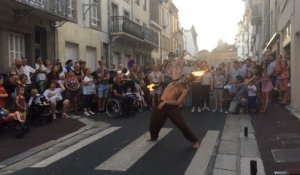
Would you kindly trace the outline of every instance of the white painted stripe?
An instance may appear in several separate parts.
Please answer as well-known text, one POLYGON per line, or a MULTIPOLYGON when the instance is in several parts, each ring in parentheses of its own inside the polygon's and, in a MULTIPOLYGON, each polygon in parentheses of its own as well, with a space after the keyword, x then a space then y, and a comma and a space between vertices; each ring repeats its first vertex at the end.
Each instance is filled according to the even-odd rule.
POLYGON ((92 143, 101 138, 121 128, 119 127, 111 127, 101 131, 101 132, 91 136, 69 147, 39 162, 31 166, 31 167, 36 168, 40 168, 45 167, 53 163, 58 160, 63 158, 72 153, 87 145, 92 143))
POLYGON ((185 175, 201 175, 205 174, 207 168, 212 154, 219 134, 219 131, 208 130, 206 134, 201 143, 188 168, 185 173, 185 175))
POLYGON ((125 171, 128 169, 136 162, 148 151, 154 146, 172 130, 171 128, 162 128, 160 132, 160 136, 158 140, 153 142, 150 142, 146 140, 149 139, 149 135, 150 135, 148 132, 141 136, 137 139, 115 154, 107 160, 95 168, 97 170, 102 170, 121 171, 125 171))

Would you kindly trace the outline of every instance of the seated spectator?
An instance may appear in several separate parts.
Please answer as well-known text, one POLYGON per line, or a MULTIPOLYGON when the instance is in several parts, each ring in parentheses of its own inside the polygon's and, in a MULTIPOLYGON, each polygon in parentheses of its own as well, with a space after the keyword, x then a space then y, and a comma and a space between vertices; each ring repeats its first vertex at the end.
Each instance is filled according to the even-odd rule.
POLYGON ((8 96, 6 104, 6 108, 10 110, 13 110, 14 106, 14 103, 16 95, 16 89, 19 83, 19 78, 16 72, 10 72, 9 75, 7 82, 4 83, 5 90, 7 91, 8 96))
POLYGON ((46 90, 43 94, 50 103, 50 107, 53 115, 53 119, 57 119, 57 107, 58 105, 62 105, 63 107, 63 117, 69 118, 67 117, 69 117, 66 112, 67 112, 70 103, 68 99, 63 100, 62 94, 65 90, 64 86, 58 81, 54 81, 56 80, 52 81, 51 80, 49 88, 47 89, 46 90), (58 89, 57 87, 57 83, 60 87, 58 89))
POLYGON ((4 108, 6 105, 6 98, 7 100, 8 95, 3 85, 3 78, 4 77, 0 76, 0 108, 4 108))
POLYGON ((125 88, 123 83, 122 85, 122 74, 117 74, 115 83, 114 83, 112 87, 113 97, 117 98, 120 102, 122 105, 124 109, 125 115, 129 115, 132 110, 132 106, 134 101, 133 100, 131 97, 125 96, 125 88))

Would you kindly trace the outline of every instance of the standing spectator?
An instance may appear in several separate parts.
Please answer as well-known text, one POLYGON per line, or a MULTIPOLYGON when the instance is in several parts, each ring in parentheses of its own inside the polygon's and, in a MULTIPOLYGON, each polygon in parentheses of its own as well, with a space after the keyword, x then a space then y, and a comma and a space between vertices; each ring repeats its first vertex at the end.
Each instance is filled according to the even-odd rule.
POLYGON ((260 113, 265 113, 267 109, 269 101, 269 96, 270 92, 273 88, 272 81, 271 83, 270 76, 268 74, 267 67, 267 63, 268 62, 264 61, 265 63, 263 63, 263 70, 261 78, 262 86, 262 97, 261 102, 262 100, 261 108, 259 112, 260 113))
POLYGON ((4 77, 0 76, 0 108, 5 108, 6 106, 6 100, 8 96, 8 95, 3 85, 3 78, 4 77))
POLYGON ((44 61, 46 69, 46 73, 49 74, 51 71, 53 67, 53 66, 50 61, 51 60, 47 59, 44 61))
POLYGON ((27 83, 26 83, 29 88, 30 91, 32 84, 31 79, 35 74, 36 70, 30 66, 28 65, 27 64, 27 59, 26 57, 22 57, 22 65, 24 74, 27 76, 27 83))
POLYGON ((96 71, 95 71, 97 83, 98 104, 98 109, 100 112, 104 112, 105 110, 106 105, 109 94, 110 89, 109 88, 109 78, 110 80, 109 72, 105 67, 105 62, 103 61, 98 61, 98 67, 96 71))
POLYGON ((16 58, 15 60, 15 64, 13 65, 9 68, 9 72, 16 72, 18 76, 24 73, 24 71, 22 65, 22 60, 20 58, 16 58))
POLYGON ((149 75, 148 78, 149 78, 149 82, 155 84, 157 87, 151 92, 152 98, 152 106, 154 107, 156 103, 157 105, 160 98, 161 93, 162 95, 162 90, 161 83, 163 82, 163 78, 162 73, 158 70, 158 66, 156 65, 154 65, 152 71, 149 75))
POLYGON ((83 72, 81 70, 79 62, 75 62, 74 69, 74 73, 77 78, 79 82, 80 83, 81 83, 83 76, 83 72))
POLYGON ((70 59, 66 61, 64 69, 65 69, 65 72, 70 72, 68 71, 74 70, 73 67, 73 61, 70 59))
POLYGON ((213 77, 211 72, 210 71, 208 66, 205 67, 205 72, 202 77, 200 99, 201 97, 201 106, 203 106, 202 110, 204 110, 211 111, 210 106, 210 93, 213 89, 213 77))
POLYGON ((223 112, 223 101, 225 80, 224 75, 223 76, 220 68, 217 68, 216 71, 216 73, 214 77, 214 91, 216 107, 214 107, 216 108, 212 111, 215 112, 219 109, 217 108, 220 107, 220 112, 223 112))
MULTIPOLYGON (((193 106, 191 110, 191 112, 194 112, 197 107, 198 112, 201 112, 200 100, 201 86, 201 82, 202 78, 201 76, 197 76, 193 82, 192 83, 192 106, 193 106)), ((199 71, 201 70, 200 66, 200 62, 195 62, 195 64, 193 66, 193 72, 195 71, 199 71)))
POLYGON ((282 101, 281 104, 285 105, 289 102, 287 101, 288 99, 288 88, 290 87, 288 87, 290 75, 289 74, 289 70, 287 70, 288 65, 287 61, 281 61, 281 72, 279 76, 279 85, 282 97, 282 101))
POLYGON ((67 74, 65 82, 66 93, 65 94, 65 99, 69 100, 69 101, 73 106, 75 110, 75 113, 79 112, 78 111, 78 106, 80 95, 80 84, 77 78, 72 70, 70 70, 67 74))
POLYGON ((39 93, 45 92, 44 91, 46 88, 46 78, 47 70, 43 63, 41 56, 40 58, 39 56, 36 60, 35 68, 36 70, 36 83, 39 93))
POLYGON ((47 76, 48 86, 49 86, 51 81, 55 80, 58 81, 60 80, 59 73, 59 69, 60 69, 59 65, 54 65, 56 66, 53 66, 51 71, 47 76))
POLYGON ((84 73, 84 72, 86 68, 86 61, 83 60, 79 60, 80 68, 83 73, 84 73))
POLYGON ((250 80, 248 83, 247 87, 248 95, 248 109, 249 113, 251 113, 255 112, 256 97, 257 89, 256 85, 254 84, 254 80, 250 80))
POLYGON ((90 69, 88 68, 86 68, 84 72, 85 75, 84 75, 82 83, 83 87, 83 101, 84 113, 82 113, 86 116, 94 115, 95 114, 91 109, 92 102, 93 100, 93 96, 96 92, 95 80, 94 79, 91 73, 92 73, 90 69))
POLYGON ((247 73, 247 72, 251 71, 252 67, 251 69, 251 62, 252 62, 250 58, 248 58, 245 60, 245 64, 242 66, 240 71, 241 71, 243 77, 245 77, 247 73))

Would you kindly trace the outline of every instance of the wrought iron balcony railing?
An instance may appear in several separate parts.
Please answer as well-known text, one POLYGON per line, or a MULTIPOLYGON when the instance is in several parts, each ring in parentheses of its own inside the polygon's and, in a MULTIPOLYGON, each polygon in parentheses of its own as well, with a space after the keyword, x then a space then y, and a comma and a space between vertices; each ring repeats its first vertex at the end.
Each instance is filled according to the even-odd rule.
POLYGON ((69 1, 67 0, 12 0, 31 7, 33 8, 47 12, 51 14, 65 18, 68 18, 69 8, 69 1))
POLYGON ((126 17, 122 16, 112 16, 111 28, 111 32, 113 33, 117 33, 122 32, 126 33, 130 35, 138 38, 142 40, 145 40, 153 44, 158 46, 158 33, 146 27, 144 27, 132 21, 126 17))
POLYGON ((145 40, 158 46, 159 44, 159 42, 158 33, 148 28, 144 27, 144 38, 145 40))
POLYGON ((134 22, 123 16, 113 16, 112 19, 112 24, 111 31, 112 33, 123 32, 131 35, 136 37, 140 39, 142 39, 144 38, 143 31, 143 27, 134 22))

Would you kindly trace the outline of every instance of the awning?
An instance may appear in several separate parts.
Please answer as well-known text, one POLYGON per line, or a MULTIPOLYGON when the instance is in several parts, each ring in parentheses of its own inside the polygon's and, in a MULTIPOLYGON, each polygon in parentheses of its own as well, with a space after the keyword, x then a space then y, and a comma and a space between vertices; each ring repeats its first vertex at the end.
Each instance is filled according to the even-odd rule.
POLYGON ((267 44, 263 51, 264 54, 266 52, 268 47, 272 46, 278 39, 280 36, 280 32, 275 32, 267 44))

